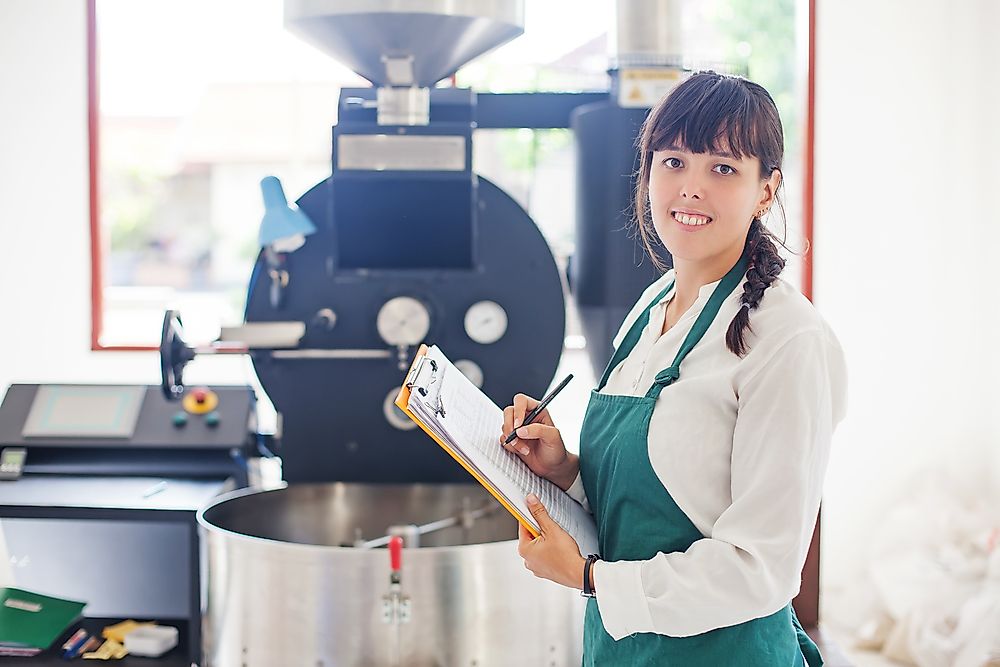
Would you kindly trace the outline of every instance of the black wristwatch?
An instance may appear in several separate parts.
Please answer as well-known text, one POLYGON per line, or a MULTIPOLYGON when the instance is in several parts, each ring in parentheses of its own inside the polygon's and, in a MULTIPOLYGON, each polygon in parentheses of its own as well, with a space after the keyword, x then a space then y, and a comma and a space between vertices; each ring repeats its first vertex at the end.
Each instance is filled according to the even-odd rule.
POLYGON ((600 559, 600 556, 596 554, 592 554, 587 556, 584 566, 583 579, 583 589, 581 592, 581 596, 591 598, 596 598, 596 593, 593 588, 592 569, 595 562, 600 559))

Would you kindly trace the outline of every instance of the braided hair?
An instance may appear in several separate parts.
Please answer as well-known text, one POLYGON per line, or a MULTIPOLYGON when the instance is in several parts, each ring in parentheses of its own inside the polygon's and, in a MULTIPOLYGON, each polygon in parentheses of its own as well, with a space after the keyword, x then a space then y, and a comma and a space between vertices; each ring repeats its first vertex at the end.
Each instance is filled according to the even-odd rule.
MULTIPOLYGON (((662 271, 667 268, 657 248, 662 246, 651 220, 648 188, 653 152, 671 146, 685 146, 694 153, 716 152, 723 145, 738 158, 747 155, 760 160, 762 180, 770 177, 774 170, 781 170, 783 154, 783 132, 776 105, 768 92, 760 85, 740 77, 723 75, 710 71, 693 73, 662 99, 645 120, 636 143, 639 149, 640 165, 636 175, 635 220, 639 235, 654 265, 662 271)), ((733 353, 742 357, 749 351, 744 334, 750 327, 750 312, 758 308, 765 291, 780 274, 787 262, 778 253, 776 244, 788 249, 784 239, 780 240, 767 229, 758 211, 751 222, 743 251, 750 258, 740 308, 727 330, 726 345, 733 353)), ((779 193, 774 194, 784 221, 784 212, 779 193)))
POLYGON ((745 330, 750 329, 749 313, 758 307, 766 288, 770 286, 784 268, 786 260, 780 256, 770 234, 766 229, 760 218, 755 216, 752 221, 747 237, 745 252, 750 259, 743 288, 740 308, 731 322, 726 334, 726 345, 731 351, 741 357, 748 351, 744 336, 745 330))

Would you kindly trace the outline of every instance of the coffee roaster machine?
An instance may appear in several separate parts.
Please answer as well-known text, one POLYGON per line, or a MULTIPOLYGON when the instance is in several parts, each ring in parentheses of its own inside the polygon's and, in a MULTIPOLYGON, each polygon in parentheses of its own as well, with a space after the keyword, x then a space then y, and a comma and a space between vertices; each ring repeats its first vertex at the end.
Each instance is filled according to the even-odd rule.
MULTIPOLYGON (((285 0, 285 26, 368 79, 373 87, 342 90, 332 140, 332 174, 288 207, 277 181, 262 182, 267 213, 261 228, 261 252, 250 279, 244 325, 225 332, 218 342, 198 348, 185 341, 179 313, 165 314, 161 344, 164 396, 185 401, 184 366, 200 353, 249 353, 262 386, 281 415, 280 453, 285 487, 271 490, 242 489, 223 496, 200 513, 207 578, 203 603, 204 662, 211 665, 440 665, 579 664, 583 606, 577 593, 531 576, 516 557, 514 520, 392 404, 416 347, 426 340, 440 345, 462 371, 500 405, 520 391, 540 396, 551 381, 562 352, 565 324, 563 279, 540 231, 524 210, 500 188, 471 170, 474 129, 573 127, 578 151, 578 245, 568 279, 582 316, 595 369, 607 361, 614 326, 655 273, 625 231, 636 133, 654 96, 677 78, 679 63, 662 60, 672 47, 637 13, 631 31, 617 31, 633 55, 618 59, 611 93, 497 95, 435 85, 469 60, 519 35, 523 28, 523 0, 413 0, 407 1, 285 0), (625 69, 647 72, 625 93, 625 69), (381 547, 403 541, 398 560, 381 547)), ((623 2, 619 17, 649 3, 623 2)))

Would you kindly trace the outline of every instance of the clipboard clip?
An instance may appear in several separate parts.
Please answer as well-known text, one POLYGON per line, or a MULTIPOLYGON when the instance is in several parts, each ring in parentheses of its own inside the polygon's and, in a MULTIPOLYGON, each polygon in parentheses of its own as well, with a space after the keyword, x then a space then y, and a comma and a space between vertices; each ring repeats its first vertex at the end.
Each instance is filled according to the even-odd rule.
POLYGON ((430 389, 437 383, 437 393, 434 405, 428 402, 424 403, 433 409, 435 414, 444 418, 446 414, 440 394, 440 383, 443 379, 444 369, 440 367, 437 361, 425 355, 417 361, 406 380, 406 386, 411 389, 415 388, 421 397, 427 397, 430 389), (426 382, 421 382, 426 375, 426 382))

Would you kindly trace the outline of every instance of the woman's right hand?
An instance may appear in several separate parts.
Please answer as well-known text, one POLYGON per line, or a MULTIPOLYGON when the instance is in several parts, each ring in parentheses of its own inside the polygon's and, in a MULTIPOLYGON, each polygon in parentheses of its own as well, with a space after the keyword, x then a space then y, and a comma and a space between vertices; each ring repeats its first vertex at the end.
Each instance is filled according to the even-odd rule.
POLYGON ((529 425, 521 426, 525 416, 538 405, 539 401, 524 394, 516 394, 513 400, 513 405, 504 408, 504 425, 499 440, 499 444, 516 455, 536 474, 551 481, 564 490, 568 489, 576 478, 579 469, 578 458, 567 451, 558 428, 556 428, 547 409, 543 410, 529 425), (505 442, 507 435, 516 428, 518 436, 507 445, 505 442))

